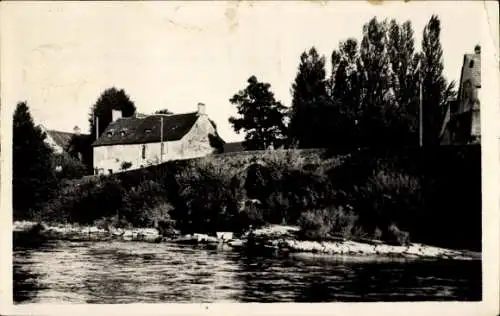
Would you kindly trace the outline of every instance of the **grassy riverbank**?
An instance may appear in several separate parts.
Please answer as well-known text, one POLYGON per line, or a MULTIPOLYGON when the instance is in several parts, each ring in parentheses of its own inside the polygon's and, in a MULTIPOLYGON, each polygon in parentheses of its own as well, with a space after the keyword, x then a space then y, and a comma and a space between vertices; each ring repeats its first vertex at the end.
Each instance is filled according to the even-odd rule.
POLYGON ((296 151, 290 150, 220 155, 185 161, 177 161, 105 177, 91 177, 67 182, 45 208, 33 214, 32 219, 46 222, 73 223, 103 227, 159 227, 162 231, 174 228, 186 233, 214 233, 218 231, 243 232, 250 225, 279 224, 300 225, 302 240, 327 241, 335 237, 352 238, 375 238, 391 244, 405 244, 410 241, 452 248, 481 249, 481 155, 479 146, 426 148, 412 148, 393 150, 362 150, 343 156, 319 150, 296 151))

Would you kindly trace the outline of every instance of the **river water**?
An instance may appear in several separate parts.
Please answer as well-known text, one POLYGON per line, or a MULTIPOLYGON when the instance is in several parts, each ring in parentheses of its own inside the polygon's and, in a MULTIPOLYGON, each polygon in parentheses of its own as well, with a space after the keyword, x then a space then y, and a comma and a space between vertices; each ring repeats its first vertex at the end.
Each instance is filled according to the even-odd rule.
POLYGON ((310 302, 401 301, 477 301, 481 300, 481 261, 392 261, 356 260, 352 258, 305 255, 299 256, 251 255, 225 249, 213 249, 164 243, 155 244, 132 242, 83 242, 53 241, 36 248, 14 247, 14 303, 113 303, 228 302, 310 302))

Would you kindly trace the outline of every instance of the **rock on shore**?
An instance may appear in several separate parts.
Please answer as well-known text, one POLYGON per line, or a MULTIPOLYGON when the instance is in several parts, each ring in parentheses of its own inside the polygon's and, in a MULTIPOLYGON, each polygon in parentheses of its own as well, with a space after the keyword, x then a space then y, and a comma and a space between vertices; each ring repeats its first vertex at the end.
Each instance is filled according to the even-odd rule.
POLYGON ((414 244, 407 246, 375 245, 350 241, 340 242, 319 242, 309 241, 287 240, 275 240, 270 243, 278 250, 294 252, 301 252, 320 253, 334 255, 375 256, 401 257, 408 258, 440 258, 445 259, 468 260, 480 259, 480 254, 476 254, 468 252, 442 248, 419 244, 414 244))
POLYGON ((153 228, 119 229, 113 229, 107 230, 93 226, 64 225, 50 226, 38 223, 30 222, 15 222, 13 228, 14 233, 21 234, 25 233, 31 235, 36 234, 47 239, 69 240, 78 241, 101 241, 114 240, 135 241, 158 242, 162 241, 162 237, 157 229, 153 228))
MULTIPOLYGON (((323 242, 298 240, 296 236, 298 231, 298 227, 275 225, 252 231, 251 235, 245 234, 239 240, 228 233, 220 233, 218 237, 200 234, 185 235, 175 239, 166 239, 173 242, 189 244, 224 244, 234 249, 251 249, 295 253, 311 253, 341 256, 385 257, 415 259, 423 259, 427 258, 463 260, 481 260, 481 254, 472 252, 447 249, 419 244, 412 244, 408 246, 394 246, 376 242, 364 242, 343 240, 323 242)), ((14 234, 26 234, 28 239, 38 236, 48 239, 83 241, 99 241, 114 240, 131 241, 160 242, 165 239, 156 228, 116 229, 105 230, 96 227, 69 225, 47 226, 43 224, 28 222, 14 222, 14 234)))
MULTIPOLYGON (((298 240, 296 237, 299 227, 290 226, 274 225, 253 231, 254 246, 285 252, 296 253, 313 253, 331 255, 362 256, 365 257, 391 257, 395 258, 420 259, 432 258, 437 259, 474 260, 481 259, 481 254, 467 251, 454 250, 414 243, 408 246, 395 246, 384 244, 379 241, 364 242, 344 240, 323 242, 298 240)), ((241 243, 245 244, 248 240, 244 239, 241 243)))

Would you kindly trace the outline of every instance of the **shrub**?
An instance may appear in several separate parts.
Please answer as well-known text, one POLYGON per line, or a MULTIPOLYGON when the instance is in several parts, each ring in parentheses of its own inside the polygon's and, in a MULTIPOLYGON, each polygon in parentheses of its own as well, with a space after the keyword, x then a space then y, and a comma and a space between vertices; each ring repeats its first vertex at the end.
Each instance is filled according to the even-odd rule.
POLYGON ((308 239, 315 240, 327 240, 334 236, 350 239, 364 237, 367 235, 363 229, 358 223, 358 216, 351 210, 349 210, 341 206, 337 207, 332 206, 328 208, 311 211, 307 211, 301 214, 298 222, 303 236, 308 239))
POLYGON ((298 222, 301 229, 301 235, 305 238, 311 240, 325 240, 329 238, 332 227, 331 214, 327 210, 323 209, 321 210, 307 211, 301 214, 298 222))
POLYGON ((238 211, 238 205, 240 198, 238 190, 231 190, 231 188, 237 171, 227 168, 227 166, 215 163, 211 158, 206 158, 194 161, 175 175, 175 186, 178 191, 179 199, 176 206, 175 219, 181 225, 184 230, 209 233, 219 230, 224 230, 229 229, 236 219, 238 211))
POLYGON ((261 205, 251 200, 247 200, 242 203, 243 205, 241 209, 239 210, 238 219, 236 222, 234 229, 238 232, 242 232, 247 230, 250 226, 255 227, 259 227, 263 226, 266 222, 264 218, 264 213, 261 205))
POLYGON ((421 186, 418 178, 394 171, 386 170, 379 170, 370 177, 365 184, 355 188, 352 200, 363 224, 368 227, 370 231, 374 231, 375 227, 381 227, 386 230, 392 222, 405 227, 410 226, 412 221, 415 217, 422 206, 421 186))
POLYGON ((338 235, 344 238, 348 239, 360 237, 365 237, 366 235, 362 227, 358 225, 359 216, 355 214, 352 210, 348 210, 340 205, 330 213, 332 217, 332 231, 333 235, 338 235))
POLYGON ((61 154, 53 154, 51 158, 51 162, 53 167, 56 171, 56 175, 58 179, 75 179, 83 177, 87 172, 87 168, 82 162, 75 158, 65 153, 61 154))
POLYGON ((129 162, 123 161, 125 162, 122 162, 121 166, 121 170, 125 170, 129 169, 132 165, 132 164, 133 163, 129 162))
POLYGON ((396 225, 392 224, 388 227, 388 235, 386 239, 386 241, 392 244, 395 244, 405 246, 409 245, 410 241, 409 237, 409 233, 404 231, 399 230, 399 229, 396 225))

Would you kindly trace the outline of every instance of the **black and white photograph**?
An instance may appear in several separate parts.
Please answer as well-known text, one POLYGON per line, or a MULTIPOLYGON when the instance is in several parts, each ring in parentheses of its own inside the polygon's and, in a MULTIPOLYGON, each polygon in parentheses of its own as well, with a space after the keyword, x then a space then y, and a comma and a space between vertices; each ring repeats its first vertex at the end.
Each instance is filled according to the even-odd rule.
MULTIPOLYGON (((484 165, 486 161, 500 162, 500 157, 484 158, 496 152, 485 144, 490 141, 497 143, 498 69, 498 5, 487 5, 485 1, 391 1, 88 1, 6 1, 1 3, 2 209, 10 244, 4 260, 10 266, 8 292, 13 309, 31 306, 184 303, 192 304, 233 303, 353 303, 465 302, 481 304, 488 293, 498 293, 498 275, 491 272, 498 259, 498 204, 496 197, 484 198, 488 192, 498 193, 497 167, 484 165), (485 282, 496 284, 491 292, 485 290, 485 282)), ((480 315, 498 315, 498 304, 487 309, 464 308, 480 315)))

